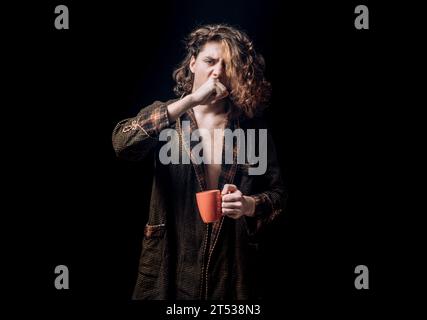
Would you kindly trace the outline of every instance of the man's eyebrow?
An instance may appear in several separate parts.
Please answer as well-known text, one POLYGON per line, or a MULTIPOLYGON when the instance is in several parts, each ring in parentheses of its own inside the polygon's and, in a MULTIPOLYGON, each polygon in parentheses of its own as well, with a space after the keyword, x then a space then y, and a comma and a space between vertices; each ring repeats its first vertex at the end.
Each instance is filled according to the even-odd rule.
POLYGON ((205 56, 204 59, 219 60, 210 56, 205 56))

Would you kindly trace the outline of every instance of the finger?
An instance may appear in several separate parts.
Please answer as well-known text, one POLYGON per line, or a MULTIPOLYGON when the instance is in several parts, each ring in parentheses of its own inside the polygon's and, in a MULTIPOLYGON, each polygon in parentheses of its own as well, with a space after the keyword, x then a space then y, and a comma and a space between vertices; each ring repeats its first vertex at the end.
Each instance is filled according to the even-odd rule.
POLYGON ((236 212, 238 213, 223 214, 223 216, 230 218, 235 220, 241 217, 242 216, 241 212, 236 212))
POLYGON ((241 209, 242 207, 242 202, 238 201, 234 201, 236 202, 223 202, 222 204, 222 208, 235 209, 241 209))
POLYGON ((230 193, 232 193, 238 190, 236 186, 232 184, 225 184, 223 188, 222 193, 224 195, 230 193))
POLYGON ((229 216, 236 215, 240 213, 240 210, 237 209, 223 208, 222 209, 223 214, 229 216))
POLYGON ((216 95, 215 96, 216 100, 220 100, 219 99, 222 95, 222 91, 216 84, 215 86, 215 91, 216 95))
POLYGON ((223 195, 222 197, 222 201, 225 202, 233 202, 240 201, 242 200, 241 193, 236 191, 235 193, 223 195))
POLYGON ((216 91, 217 95, 216 99, 219 100, 226 97, 229 94, 226 87, 218 81, 215 86, 216 86, 216 91))
POLYGON ((208 78, 208 79, 205 83, 205 84, 209 89, 211 93, 216 93, 216 84, 218 81, 218 79, 212 78, 208 78))
POLYGON ((228 91, 225 85, 220 82, 221 81, 217 81, 216 83, 216 87, 217 86, 223 91, 228 91))

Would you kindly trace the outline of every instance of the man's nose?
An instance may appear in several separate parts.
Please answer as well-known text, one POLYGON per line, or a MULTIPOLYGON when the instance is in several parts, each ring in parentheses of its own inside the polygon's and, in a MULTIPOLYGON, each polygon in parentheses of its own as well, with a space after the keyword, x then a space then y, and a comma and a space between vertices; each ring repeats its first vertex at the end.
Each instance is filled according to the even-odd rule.
POLYGON ((221 64, 217 64, 214 68, 212 74, 212 75, 214 78, 218 78, 222 75, 223 71, 223 66, 221 64))

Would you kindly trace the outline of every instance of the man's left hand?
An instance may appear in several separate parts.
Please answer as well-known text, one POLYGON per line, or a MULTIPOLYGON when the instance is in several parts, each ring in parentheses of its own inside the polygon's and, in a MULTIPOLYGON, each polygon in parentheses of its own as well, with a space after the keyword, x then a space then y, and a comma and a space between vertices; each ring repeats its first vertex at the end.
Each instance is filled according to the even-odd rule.
POLYGON ((237 219, 243 216, 253 216, 255 211, 255 201, 252 197, 243 195, 241 191, 237 189, 236 185, 230 184, 225 184, 223 189, 221 193, 222 195, 222 211, 223 215, 227 216, 234 219, 237 219))

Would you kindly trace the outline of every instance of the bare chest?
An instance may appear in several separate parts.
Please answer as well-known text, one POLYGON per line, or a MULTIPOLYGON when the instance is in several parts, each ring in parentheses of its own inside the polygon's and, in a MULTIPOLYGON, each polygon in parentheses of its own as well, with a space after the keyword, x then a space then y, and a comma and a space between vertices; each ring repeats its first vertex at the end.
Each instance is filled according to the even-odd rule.
POLYGON ((218 188, 218 183, 219 177, 221 173, 221 168, 223 148, 224 129, 215 125, 201 122, 199 125, 199 129, 201 138, 201 142, 203 149, 203 160, 205 168, 205 172, 207 180, 207 189, 214 189, 218 188))

